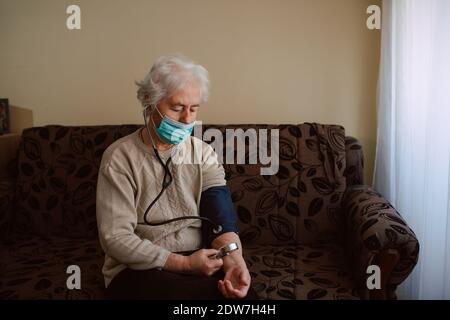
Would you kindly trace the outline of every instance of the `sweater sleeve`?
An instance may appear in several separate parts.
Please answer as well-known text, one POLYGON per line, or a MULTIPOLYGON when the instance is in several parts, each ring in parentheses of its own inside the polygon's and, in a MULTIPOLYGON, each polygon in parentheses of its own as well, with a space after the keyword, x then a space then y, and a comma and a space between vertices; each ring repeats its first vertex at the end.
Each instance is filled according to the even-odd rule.
POLYGON ((103 249, 107 255, 132 269, 142 270, 163 267, 170 253, 170 251, 160 246, 156 245, 147 239, 142 239, 134 232, 137 222, 137 214, 135 206, 134 194, 134 190, 131 177, 114 169, 109 165, 100 168, 98 177, 96 203, 96 211, 100 242, 103 249))
POLYGON ((202 163, 202 192, 212 187, 218 186, 222 186, 226 185, 225 174, 223 166, 219 163, 217 155, 212 147, 206 143, 203 142, 203 150, 204 148, 202 163))

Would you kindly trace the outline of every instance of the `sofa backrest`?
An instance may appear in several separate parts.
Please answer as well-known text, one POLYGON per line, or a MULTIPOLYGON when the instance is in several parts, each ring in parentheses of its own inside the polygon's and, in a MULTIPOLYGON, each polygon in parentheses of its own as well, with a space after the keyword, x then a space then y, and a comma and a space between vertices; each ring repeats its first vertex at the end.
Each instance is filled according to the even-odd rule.
MULTIPOLYGON (((236 125, 204 126, 205 131, 211 128, 219 129, 226 138, 226 129, 255 129, 259 141, 261 135, 266 135, 265 129, 272 133, 275 128, 279 133, 279 169, 275 175, 261 175, 260 167, 268 167, 260 164, 224 164, 228 184, 231 190, 237 213, 241 239, 245 243, 269 244, 310 243, 338 241, 341 212, 341 199, 346 187, 344 172, 346 168, 345 133, 343 126, 304 123, 299 125, 236 125)), ((225 149, 230 147, 230 143, 224 143, 224 154, 229 153, 225 149)))
MULTIPOLYGON (((341 200, 348 180, 358 184, 362 176, 362 149, 354 138, 346 137, 343 126, 305 123, 298 125, 204 125, 202 130, 217 129, 225 134, 225 129, 255 129, 258 140, 262 129, 279 129, 279 169, 275 175, 261 176, 260 169, 268 165, 254 164, 237 164, 235 152, 233 165, 225 161, 224 166, 238 217, 241 238, 244 243, 277 244, 296 242, 306 243, 336 241, 340 220, 341 200), (352 166, 345 165, 350 153, 353 162, 352 166)), ((15 231, 47 236, 84 237, 97 237, 95 214, 96 184, 99 167, 104 150, 116 140, 137 130, 141 125, 78 126, 74 127, 50 125, 43 127, 30 128, 23 131, 18 158, 18 173, 16 191, 16 208, 13 222, 15 231)), ((230 146, 224 142, 224 155, 230 146)))
POLYGON ((66 126, 48 125, 50 126, 28 128, 23 131, 18 158, 18 173, 16 191, 16 207, 13 224, 14 231, 21 233, 30 233, 42 236, 88 237, 92 238, 97 236, 96 216, 95 212, 96 186, 98 171, 104 150, 116 140, 131 133, 139 128, 139 125, 72 126, 66 126))

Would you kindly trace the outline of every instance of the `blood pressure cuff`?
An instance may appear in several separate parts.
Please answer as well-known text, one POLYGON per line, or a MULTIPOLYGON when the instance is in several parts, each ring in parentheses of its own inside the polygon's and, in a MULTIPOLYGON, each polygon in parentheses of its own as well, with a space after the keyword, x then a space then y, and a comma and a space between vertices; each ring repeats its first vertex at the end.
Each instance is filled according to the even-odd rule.
POLYGON ((212 230, 214 227, 206 221, 202 221, 202 231, 204 246, 210 248, 213 240, 220 235, 227 232, 232 232, 239 233, 239 228, 238 230, 236 215, 230 191, 227 185, 221 186, 211 187, 202 192, 200 204, 200 216, 209 218, 214 222, 222 226, 222 231, 215 235, 212 230))

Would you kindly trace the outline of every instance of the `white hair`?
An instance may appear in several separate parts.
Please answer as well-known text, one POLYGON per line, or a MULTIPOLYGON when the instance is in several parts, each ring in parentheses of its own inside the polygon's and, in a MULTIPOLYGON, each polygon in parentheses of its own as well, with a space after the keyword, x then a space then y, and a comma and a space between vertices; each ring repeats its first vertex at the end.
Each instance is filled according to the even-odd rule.
POLYGON ((158 58, 153 65, 151 69, 144 79, 145 80, 135 82, 138 87, 137 93, 137 97, 144 107, 151 105, 157 105, 163 98, 169 98, 179 90, 183 89, 187 85, 196 84, 200 91, 201 99, 201 103, 207 102, 209 95, 209 86, 210 84, 208 72, 203 66, 196 64, 191 60, 180 53, 164 55, 158 58))

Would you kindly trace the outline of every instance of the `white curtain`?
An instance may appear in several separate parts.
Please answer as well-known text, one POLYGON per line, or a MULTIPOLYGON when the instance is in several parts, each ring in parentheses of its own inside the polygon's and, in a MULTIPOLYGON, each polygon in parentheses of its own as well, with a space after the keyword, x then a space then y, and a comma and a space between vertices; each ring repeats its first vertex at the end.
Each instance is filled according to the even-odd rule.
POLYGON ((376 155, 374 177, 374 187, 389 200, 406 220, 418 237, 420 244, 419 262, 413 272, 397 291, 400 299, 450 299, 450 94, 450 0, 384 0, 382 11, 382 35, 380 72, 377 109, 378 118, 376 155))

